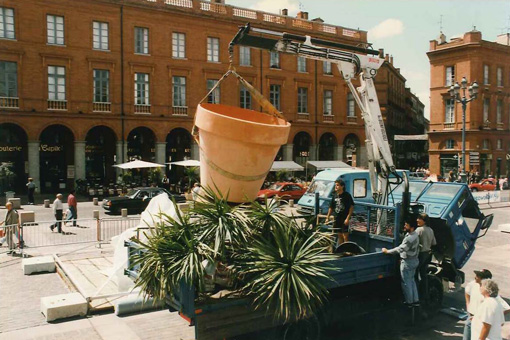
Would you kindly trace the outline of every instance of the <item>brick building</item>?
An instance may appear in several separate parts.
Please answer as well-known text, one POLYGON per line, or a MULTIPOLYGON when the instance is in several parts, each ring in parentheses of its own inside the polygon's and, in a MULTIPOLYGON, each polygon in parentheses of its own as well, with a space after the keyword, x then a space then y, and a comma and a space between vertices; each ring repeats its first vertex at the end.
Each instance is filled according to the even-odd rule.
POLYGON ((431 67, 431 83, 430 87, 431 111, 429 142, 430 167, 432 172, 444 174, 451 170, 456 170, 461 160, 462 141, 461 137, 462 125, 462 108, 460 104, 453 101, 448 93, 449 87, 456 82, 461 82, 462 77, 466 77, 469 82, 477 81, 479 88, 478 98, 468 104, 466 112, 466 169, 477 171, 486 176, 490 174, 497 175, 498 171, 504 176, 510 169, 506 156, 510 151, 510 135, 509 131, 510 107, 510 34, 499 35, 496 42, 482 40, 482 32, 474 30, 464 34, 462 38, 455 38, 447 42, 443 34, 438 40, 431 40, 428 55, 431 67))
MULTIPOLYGON (((228 45, 240 25, 250 22, 258 27, 310 35, 351 45, 366 46, 367 32, 325 24, 319 19, 309 20, 306 12, 299 13, 297 18, 234 7, 219 3, 194 0, 104 0, 79 1, 65 0, 27 1, 3 0, 0 8, 0 162, 12 162, 18 176, 16 182, 18 188, 23 187, 27 176, 33 177, 41 191, 48 192, 72 188, 76 179, 87 179, 105 183, 114 182, 116 174, 112 165, 136 158, 161 163, 186 159, 198 159, 198 148, 190 134, 197 104, 228 68, 228 45)), ((281 148, 278 159, 295 161, 302 164, 308 160, 350 160, 355 153, 358 166, 366 163, 364 128, 360 113, 336 69, 330 64, 252 49, 236 47, 234 63, 239 73, 270 99, 292 124, 288 143, 281 148)), ((207 100, 211 102, 259 109, 248 93, 233 79, 228 79, 207 100)), ((179 170, 174 167, 168 172, 172 181, 176 181, 179 170)))

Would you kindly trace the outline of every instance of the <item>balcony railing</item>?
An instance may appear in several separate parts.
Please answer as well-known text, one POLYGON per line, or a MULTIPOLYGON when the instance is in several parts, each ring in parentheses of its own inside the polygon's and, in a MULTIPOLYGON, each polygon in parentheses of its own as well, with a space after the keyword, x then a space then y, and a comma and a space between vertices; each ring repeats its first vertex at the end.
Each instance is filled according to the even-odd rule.
POLYGON ((173 106, 173 115, 180 116, 187 116, 188 114, 188 107, 186 106, 173 106))
POLYGON ((297 120, 300 121, 309 121, 309 113, 297 113, 297 120))
POLYGON ((334 115, 330 114, 324 114, 323 117, 323 122, 328 123, 334 123, 334 115))
POLYGON ((17 97, 0 97, 0 108, 15 108, 15 109, 19 108, 19 98, 17 97))
POLYGON ((309 30, 313 30, 313 23, 307 20, 300 19, 294 18, 292 21, 292 26, 300 28, 309 30))
POLYGON ((276 23, 274 24, 285 25, 286 23, 286 18, 283 16, 273 14, 265 13, 263 15, 263 19, 265 22, 276 23))
POLYGON ((455 127, 455 123, 444 123, 443 126, 444 129, 454 129, 455 127))
POLYGON ((251 19, 257 19, 257 13, 256 11, 240 8, 233 7, 233 14, 234 16, 239 17, 251 19))
POLYGON ((63 111, 67 110, 67 101, 65 100, 48 100, 48 110, 54 110, 63 111))
POLYGON ((347 116, 347 123, 357 123, 357 117, 355 116, 347 116))
POLYGON ((135 104, 134 107, 134 113, 139 114, 150 114, 151 112, 151 105, 149 104, 135 104))
POLYGON ((93 112, 111 112, 111 103, 109 102, 93 102, 93 112))
POLYGON ((226 14, 227 13, 226 6, 222 4, 205 2, 201 2, 200 5, 201 10, 206 11, 222 14, 226 14))

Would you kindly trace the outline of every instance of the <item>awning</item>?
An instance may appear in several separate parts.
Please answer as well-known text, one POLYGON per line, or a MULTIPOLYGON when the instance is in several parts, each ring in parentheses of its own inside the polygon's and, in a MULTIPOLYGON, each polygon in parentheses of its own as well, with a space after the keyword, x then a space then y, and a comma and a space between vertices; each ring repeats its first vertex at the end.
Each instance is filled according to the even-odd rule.
POLYGON ((182 166, 189 167, 199 167, 200 165, 200 161, 196 160, 182 160, 184 161, 179 161, 167 163, 166 164, 182 166))
POLYGON ((160 164, 156 163, 148 162, 140 160, 134 160, 136 161, 132 161, 125 163, 113 165, 115 167, 117 167, 123 169, 131 169, 148 168, 165 167, 165 165, 160 164))
POLYGON ((292 161, 274 161, 270 171, 278 171, 282 170, 289 171, 303 171, 304 167, 292 161))
POLYGON ((341 161, 308 161, 307 164, 312 166, 316 168, 318 170, 322 170, 330 168, 351 168, 353 167, 341 161))
POLYGON ((395 141, 414 141, 418 140, 427 141, 428 139, 428 134, 423 134, 421 135, 395 135, 394 138, 395 141))

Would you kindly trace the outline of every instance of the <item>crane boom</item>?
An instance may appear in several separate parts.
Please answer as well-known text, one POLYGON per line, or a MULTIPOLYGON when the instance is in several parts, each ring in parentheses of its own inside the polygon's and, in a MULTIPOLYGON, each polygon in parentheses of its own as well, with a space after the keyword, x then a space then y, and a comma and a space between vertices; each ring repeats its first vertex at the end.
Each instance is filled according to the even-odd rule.
MULTIPOLYGON (((253 28, 248 24, 242 26, 231 42, 229 48, 231 59, 233 55, 233 49, 235 45, 240 45, 277 52, 285 53, 316 60, 330 62, 336 65, 353 96, 355 101, 360 109, 365 124, 367 155, 372 190, 375 201, 379 204, 384 205, 388 204, 389 186, 389 178, 392 173, 397 179, 401 178, 397 173, 394 165, 374 82, 375 75, 385 60, 378 57, 378 51, 357 46, 353 46, 306 36, 272 31, 264 29, 253 28), (360 85, 357 89, 353 84, 352 80, 359 78, 360 85)), ((404 175, 405 182, 407 188, 407 179, 404 175)))

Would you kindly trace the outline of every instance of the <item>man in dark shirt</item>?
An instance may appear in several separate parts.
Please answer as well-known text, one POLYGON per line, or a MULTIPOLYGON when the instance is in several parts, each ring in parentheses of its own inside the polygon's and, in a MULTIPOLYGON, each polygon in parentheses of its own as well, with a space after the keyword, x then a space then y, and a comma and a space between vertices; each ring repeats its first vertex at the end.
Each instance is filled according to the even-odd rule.
POLYGON ((334 211, 335 217, 334 227, 338 234, 338 245, 348 241, 349 233, 349 222, 354 209, 354 202, 352 197, 349 193, 345 191, 345 182, 341 179, 335 180, 335 192, 333 195, 327 215, 326 220, 327 222, 330 216, 334 211))

